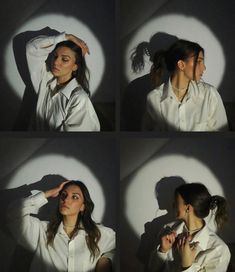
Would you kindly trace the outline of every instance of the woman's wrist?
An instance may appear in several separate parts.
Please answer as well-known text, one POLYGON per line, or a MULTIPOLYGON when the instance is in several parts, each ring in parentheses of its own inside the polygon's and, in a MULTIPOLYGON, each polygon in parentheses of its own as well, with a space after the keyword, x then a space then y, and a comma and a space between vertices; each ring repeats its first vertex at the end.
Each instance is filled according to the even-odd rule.
POLYGON ((50 196, 50 192, 49 191, 45 191, 44 194, 46 198, 49 198, 50 196))
POLYGON ((182 271, 186 270, 191 267, 191 265, 186 267, 182 266, 181 269, 182 271))
POLYGON ((169 251, 164 249, 160 246, 159 249, 160 252, 163 253, 167 253, 169 251))

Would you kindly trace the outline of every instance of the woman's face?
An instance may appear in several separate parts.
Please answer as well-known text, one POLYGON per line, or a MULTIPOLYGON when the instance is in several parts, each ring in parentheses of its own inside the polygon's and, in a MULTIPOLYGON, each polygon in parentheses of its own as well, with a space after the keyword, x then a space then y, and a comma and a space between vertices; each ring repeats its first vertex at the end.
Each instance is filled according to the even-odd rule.
POLYGON ((60 83, 63 83, 69 80, 72 76, 72 72, 77 70, 78 67, 76 63, 76 56, 74 51, 67 47, 60 47, 55 50, 52 62, 52 66, 51 70, 54 76, 57 77, 60 83))
POLYGON ((185 62, 184 60, 184 73, 186 77, 190 80, 200 81, 201 77, 202 77, 204 72, 206 69, 206 67, 204 63, 204 56, 201 50, 200 52, 197 59, 196 63, 195 72, 195 79, 194 76, 194 61, 195 57, 193 56, 189 57, 185 62))
POLYGON ((69 186, 62 190, 61 194, 60 195, 59 210, 62 215, 67 216, 78 216, 79 213, 85 209, 84 201, 84 197, 81 190, 79 186, 73 185, 69 185, 69 186))
POLYGON ((177 194, 175 198, 175 204, 174 202, 175 206, 176 214, 176 219, 180 219, 184 220, 186 216, 188 207, 188 205, 186 205, 182 197, 180 196, 182 195, 177 194))

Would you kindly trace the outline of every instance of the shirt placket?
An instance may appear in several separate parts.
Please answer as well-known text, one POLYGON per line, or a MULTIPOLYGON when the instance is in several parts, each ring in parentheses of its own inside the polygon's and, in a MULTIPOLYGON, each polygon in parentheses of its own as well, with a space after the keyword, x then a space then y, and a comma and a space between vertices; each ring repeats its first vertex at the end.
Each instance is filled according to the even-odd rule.
POLYGON ((75 272, 75 247, 74 240, 72 240, 69 242, 68 251, 68 272, 75 272))
POLYGON ((186 131, 186 110, 185 103, 180 103, 178 107, 179 124, 179 130, 184 131, 186 131))

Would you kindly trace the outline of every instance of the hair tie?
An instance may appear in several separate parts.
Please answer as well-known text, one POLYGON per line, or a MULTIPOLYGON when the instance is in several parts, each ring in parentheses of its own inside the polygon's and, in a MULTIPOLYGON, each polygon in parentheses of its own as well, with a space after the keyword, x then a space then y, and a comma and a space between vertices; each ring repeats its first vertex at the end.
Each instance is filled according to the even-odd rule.
POLYGON ((210 209, 213 210, 218 206, 218 200, 217 196, 211 196, 210 205, 210 209))

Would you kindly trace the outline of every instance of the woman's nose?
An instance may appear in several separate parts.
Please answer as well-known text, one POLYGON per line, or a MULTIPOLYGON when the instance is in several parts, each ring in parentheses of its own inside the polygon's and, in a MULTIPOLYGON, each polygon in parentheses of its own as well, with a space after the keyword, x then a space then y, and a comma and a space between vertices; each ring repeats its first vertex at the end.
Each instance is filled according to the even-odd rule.
POLYGON ((55 58, 53 62, 54 67, 55 66, 59 66, 60 62, 58 58, 55 58))

